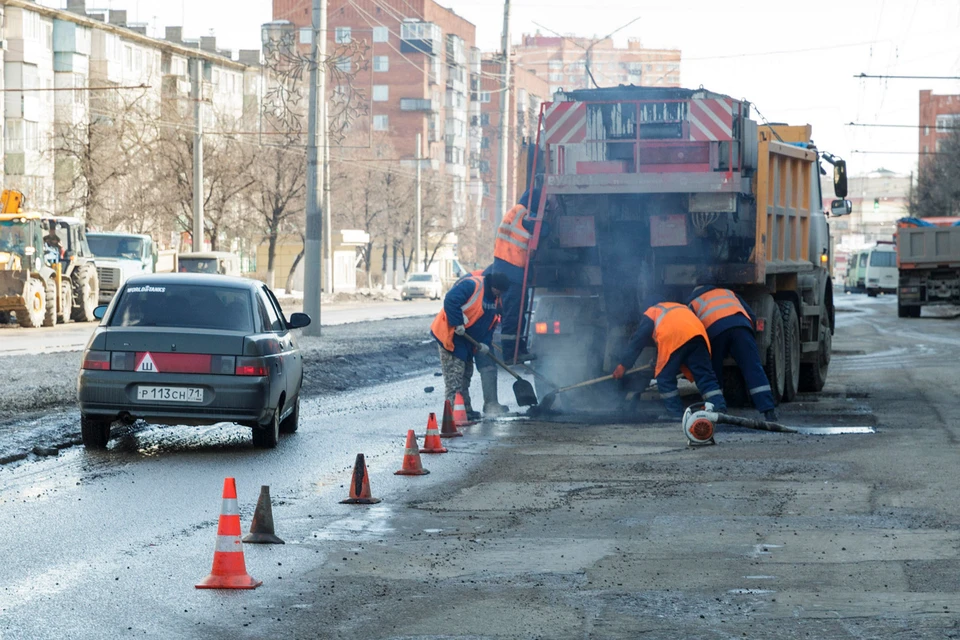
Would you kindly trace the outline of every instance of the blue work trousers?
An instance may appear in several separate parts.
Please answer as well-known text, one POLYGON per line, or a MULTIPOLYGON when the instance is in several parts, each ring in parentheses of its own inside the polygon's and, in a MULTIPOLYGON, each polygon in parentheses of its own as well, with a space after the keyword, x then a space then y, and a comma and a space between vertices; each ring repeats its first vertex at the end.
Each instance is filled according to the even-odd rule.
POLYGON ((753 332, 744 326, 735 326, 721 332, 711 339, 713 369, 718 380, 723 380, 723 361, 729 354, 733 357, 743 376, 755 408, 762 413, 775 408, 774 400, 769 381, 763 367, 753 332))
POLYGON ((718 381, 711 365, 710 352, 704 339, 699 336, 693 338, 674 351, 656 378, 661 399, 669 413, 679 418, 683 416, 684 405, 679 396, 677 378, 681 371, 681 366, 686 366, 692 374, 697 387, 705 402, 711 402, 717 412, 726 412, 726 404, 718 381))
MULTIPOLYGON (((512 361, 514 354, 518 324, 522 314, 521 299, 523 291, 523 282, 524 268, 516 266, 499 259, 495 258, 493 266, 494 272, 504 273, 510 281, 510 286, 501 296, 502 307, 501 326, 501 343, 505 361, 512 361)), ((523 316, 519 336, 526 336, 526 318, 523 316)), ((527 353, 526 339, 521 340, 519 353, 523 354, 527 353)))

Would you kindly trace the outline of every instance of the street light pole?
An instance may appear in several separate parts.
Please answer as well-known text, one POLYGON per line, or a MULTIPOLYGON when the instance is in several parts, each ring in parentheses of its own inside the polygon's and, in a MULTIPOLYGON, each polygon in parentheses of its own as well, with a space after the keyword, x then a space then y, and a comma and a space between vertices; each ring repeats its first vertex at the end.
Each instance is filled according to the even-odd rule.
POLYGON ((422 263, 425 265, 425 257, 422 256, 421 249, 422 202, 421 189, 421 178, 422 146, 421 133, 416 133, 416 139, 415 162, 416 160, 415 199, 416 221, 415 229, 416 237, 415 250, 415 254, 413 262, 413 267, 416 271, 422 263))
POLYGON ((498 226, 507 210, 508 168, 510 144, 509 126, 510 122, 510 37, 509 23, 510 19, 510 0, 504 0, 504 11, 502 41, 502 53, 503 57, 501 68, 502 82, 500 100, 499 152, 497 195, 495 217, 495 222, 498 226))
POLYGON ((327 0, 313 0, 311 57, 309 83, 306 195, 306 227, 304 253, 304 312, 310 316, 313 322, 303 330, 305 335, 319 336, 321 332, 321 282, 323 205, 322 196, 324 181, 324 163, 321 154, 325 146, 326 118, 325 64, 327 32, 327 0))
POLYGON ((202 107, 203 93, 202 89, 203 75, 203 60, 199 57, 194 60, 193 84, 191 91, 194 102, 194 121, 193 168, 193 228, 192 251, 198 253, 204 251, 204 239, 203 174, 203 111, 202 107))

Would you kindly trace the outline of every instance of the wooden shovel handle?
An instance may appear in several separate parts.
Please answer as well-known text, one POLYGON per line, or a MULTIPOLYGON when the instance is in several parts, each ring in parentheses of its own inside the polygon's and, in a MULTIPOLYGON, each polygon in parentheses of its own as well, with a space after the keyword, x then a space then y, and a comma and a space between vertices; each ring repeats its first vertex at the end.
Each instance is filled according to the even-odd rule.
MULTIPOLYGON (((572 385, 558 389, 553 393, 559 393, 595 384, 613 379, 613 375, 611 374, 605 376, 585 381, 572 385)), ((625 372, 624 375, 628 375, 651 369, 651 365, 643 365, 645 366, 636 367, 625 372)))

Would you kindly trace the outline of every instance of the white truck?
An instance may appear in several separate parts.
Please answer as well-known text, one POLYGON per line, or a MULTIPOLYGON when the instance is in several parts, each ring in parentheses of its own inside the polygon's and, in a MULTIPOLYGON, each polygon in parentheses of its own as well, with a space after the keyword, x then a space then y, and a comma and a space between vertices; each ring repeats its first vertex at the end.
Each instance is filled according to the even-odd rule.
POLYGON ((87 240, 93 256, 100 282, 99 303, 108 304, 126 280, 132 276, 156 271, 158 253, 156 245, 148 235, 112 232, 87 232, 87 240))

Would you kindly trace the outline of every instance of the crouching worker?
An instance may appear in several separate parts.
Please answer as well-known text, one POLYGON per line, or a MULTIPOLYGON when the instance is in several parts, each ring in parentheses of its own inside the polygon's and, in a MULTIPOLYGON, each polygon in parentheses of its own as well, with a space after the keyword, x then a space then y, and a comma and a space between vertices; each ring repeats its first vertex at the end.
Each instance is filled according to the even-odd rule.
POLYGON ((712 365, 718 381, 723 381, 723 362, 728 355, 732 355, 743 376, 755 407, 767 421, 779 421, 779 415, 776 408, 769 381, 764 371, 754 333, 756 318, 749 305, 739 296, 731 290, 710 286, 700 286, 694 289, 688 304, 705 327, 712 349, 712 365))
POLYGON ((700 321, 686 305, 669 302, 662 302, 646 308, 639 326, 625 350, 613 374, 614 379, 619 380, 636 361, 643 349, 649 346, 656 346, 658 355, 654 371, 661 399, 671 417, 681 418, 685 407, 679 396, 677 377, 684 367, 690 372, 704 401, 712 403, 716 411, 726 412, 726 404, 711 364, 709 343, 706 332, 700 321))
POLYGON ((498 299, 509 286, 509 281, 505 275, 492 273, 484 276, 471 275, 460 279, 446 294, 443 308, 436 316, 431 326, 431 333, 438 343, 445 388, 445 398, 453 404, 457 393, 461 393, 468 416, 472 420, 478 419, 481 415, 473 410, 469 390, 473 374, 475 354, 486 356, 490 351, 490 345, 497 320, 498 308, 498 299), (466 334, 481 344, 477 349, 466 339, 466 334))

